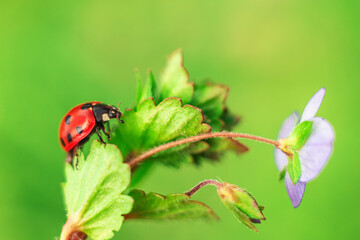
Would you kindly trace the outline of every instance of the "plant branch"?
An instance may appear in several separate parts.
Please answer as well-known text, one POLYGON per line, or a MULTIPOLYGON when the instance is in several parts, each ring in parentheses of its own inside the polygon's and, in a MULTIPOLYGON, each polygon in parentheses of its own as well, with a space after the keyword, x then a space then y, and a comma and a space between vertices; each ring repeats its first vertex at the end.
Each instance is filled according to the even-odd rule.
POLYGON ((213 185, 215 185, 218 189, 221 185, 221 183, 216 180, 208 179, 210 180, 205 180, 201 182, 194 187, 190 190, 185 193, 185 195, 186 195, 190 197, 203 187, 210 184, 213 185))
POLYGON ((250 139, 255 141, 262 142, 273 145, 278 148, 279 142, 274 140, 261 137, 243 133, 227 132, 209 132, 211 133, 206 133, 195 136, 193 136, 175 141, 164 144, 154 148, 140 155, 129 160, 128 163, 131 167, 133 167, 155 154, 160 152, 174 147, 180 145, 188 143, 196 142, 202 140, 212 138, 216 138, 220 137, 227 138, 239 138, 250 139))

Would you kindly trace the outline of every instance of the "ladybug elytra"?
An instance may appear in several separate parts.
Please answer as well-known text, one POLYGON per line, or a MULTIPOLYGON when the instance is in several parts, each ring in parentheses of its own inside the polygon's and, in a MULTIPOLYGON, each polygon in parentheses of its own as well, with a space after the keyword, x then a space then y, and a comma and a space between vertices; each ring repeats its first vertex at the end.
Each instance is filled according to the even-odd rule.
POLYGON ((102 131, 110 140, 110 130, 107 132, 105 128, 104 123, 109 121, 111 119, 115 118, 122 123, 124 122, 120 118, 122 115, 118 108, 99 102, 88 102, 79 105, 73 108, 65 115, 60 124, 59 135, 60 143, 62 147, 68 154, 66 160, 67 162, 71 163, 74 155, 78 148, 88 141, 92 134, 96 132, 101 142, 105 144, 105 143, 101 136, 100 131, 102 131))

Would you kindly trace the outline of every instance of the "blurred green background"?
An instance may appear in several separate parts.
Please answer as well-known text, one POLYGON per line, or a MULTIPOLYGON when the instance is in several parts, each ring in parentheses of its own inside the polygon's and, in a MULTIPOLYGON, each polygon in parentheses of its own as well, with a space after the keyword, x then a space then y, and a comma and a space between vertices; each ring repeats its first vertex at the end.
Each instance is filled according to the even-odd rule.
POLYGON ((356 239, 360 232, 360 206, 357 202, 360 196, 359 176, 360 160, 355 151, 359 144, 360 36, 360 1, 258 0, 220 1, 131 1, 103 0, 74 1, 2 0, 0 4, 0 191, 0 239, 55 239, 66 220, 60 183, 64 181, 63 165, 65 154, 58 143, 58 128, 61 118, 71 107, 82 102, 96 100, 116 105, 121 100, 123 108, 132 107, 135 101, 135 87, 134 68, 139 68, 144 75, 148 68, 152 68, 157 78, 165 64, 166 56, 179 47, 185 53, 185 64, 193 80, 207 78, 231 86, 231 91, 228 100, 231 109, 243 116, 243 121, 235 130, 275 138, 283 120, 295 109, 302 111, 309 98, 321 87, 326 87, 327 93, 319 114, 333 123, 336 133, 334 154, 319 178, 308 184, 302 204, 298 209, 293 209, 283 183, 278 182, 278 175, 273 159, 273 149, 266 145, 246 141, 251 151, 239 157, 231 154, 226 155, 221 164, 206 164, 201 168, 185 165, 180 171, 158 166, 139 187, 145 190, 167 194, 186 191, 201 180, 209 178, 219 178, 246 188, 265 206, 266 221, 259 226, 259 233, 246 229, 222 206, 212 187, 207 188, 194 197, 212 206, 222 219, 218 222, 126 222, 114 239, 286 239, 356 239))

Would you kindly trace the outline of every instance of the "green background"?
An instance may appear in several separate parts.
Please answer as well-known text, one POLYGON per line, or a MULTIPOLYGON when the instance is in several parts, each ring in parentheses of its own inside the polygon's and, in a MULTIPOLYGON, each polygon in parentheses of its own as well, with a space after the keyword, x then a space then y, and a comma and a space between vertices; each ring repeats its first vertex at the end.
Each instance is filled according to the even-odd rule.
POLYGON ((221 205, 214 188, 208 187, 195 196, 215 209, 221 218, 220 222, 154 222, 138 221, 126 222, 114 239, 295 239, 355 239, 360 234, 359 176, 360 160, 355 151, 359 144, 360 26, 360 1, 258 0, 226 1, 123 1, 114 0, 93 1, 18 1, 2 0, 0 4, 0 203, 0 239, 55 239, 66 220, 60 183, 64 181, 64 154, 58 142, 58 128, 61 118, 71 107, 82 102, 96 100, 116 105, 120 100, 122 109, 134 106, 136 85, 133 68, 139 68, 144 75, 148 68, 152 68, 157 78, 165 64, 167 54, 180 47, 185 53, 185 64, 193 80, 207 78, 230 86, 229 105, 233 111, 242 115, 242 122, 235 130, 275 138, 283 120, 295 109, 302 111, 309 98, 321 87, 326 87, 327 93, 318 115, 327 118, 335 128, 336 138, 333 156, 319 178, 308 184, 302 204, 298 209, 293 209, 283 183, 278 182, 278 175, 273 158, 273 148, 266 145, 246 141, 251 151, 239 157, 231 154, 226 155, 221 164, 206 164, 200 168, 187 165, 178 170, 158 166, 139 187, 145 190, 166 194, 184 192, 203 179, 216 178, 247 188, 265 208, 266 221, 260 225, 258 234, 245 228, 221 205))

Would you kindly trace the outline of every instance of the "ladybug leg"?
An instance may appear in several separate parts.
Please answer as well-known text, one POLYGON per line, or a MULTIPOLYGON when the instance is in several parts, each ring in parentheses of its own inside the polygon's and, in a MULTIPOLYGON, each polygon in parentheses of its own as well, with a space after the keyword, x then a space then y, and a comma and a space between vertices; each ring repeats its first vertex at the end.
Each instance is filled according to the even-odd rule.
POLYGON ((106 144, 101 136, 100 132, 98 127, 96 127, 96 132, 100 140, 103 144, 106 144))
POLYGON ((110 123, 109 126, 109 131, 107 132, 105 127, 104 124, 101 124, 100 127, 103 133, 107 136, 108 140, 112 139, 111 138, 110 133, 110 123))
POLYGON ((74 157, 76 156, 76 160, 77 160, 75 164, 75 168, 78 169, 78 159, 77 159, 79 155, 79 153, 80 145, 78 145, 69 151, 68 152, 66 158, 66 162, 70 164, 70 165, 74 167, 73 164, 74 157))
POLYGON ((79 143, 74 149, 75 156, 78 157, 79 156, 79 152, 80 146, 79 143))
POLYGON ((72 149, 71 150, 67 152, 66 161, 68 163, 74 168, 73 163, 74 158, 76 155, 76 160, 75 167, 76 171, 78 168, 78 161, 77 157, 78 159, 79 153, 80 145, 78 145, 72 149))
POLYGON ((80 145, 78 144, 74 149, 74 153, 76 157, 76 160, 75 169, 78 170, 79 159, 78 161, 79 153, 80 145))

